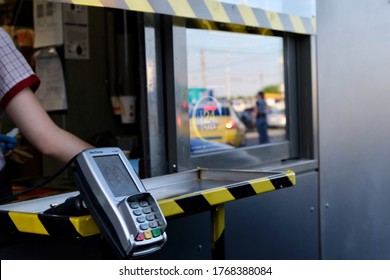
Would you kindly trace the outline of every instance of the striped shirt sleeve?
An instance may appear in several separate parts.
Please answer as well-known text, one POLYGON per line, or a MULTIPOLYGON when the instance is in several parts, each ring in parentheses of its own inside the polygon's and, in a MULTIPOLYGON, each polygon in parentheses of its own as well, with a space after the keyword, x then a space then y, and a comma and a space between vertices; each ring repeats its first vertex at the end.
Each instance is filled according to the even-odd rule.
POLYGON ((0 28, 0 106, 3 110, 13 97, 22 90, 27 87, 29 87, 34 91, 38 88, 40 81, 36 74, 33 71, 21 53, 16 48, 12 40, 8 34, 4 29, 0 28))

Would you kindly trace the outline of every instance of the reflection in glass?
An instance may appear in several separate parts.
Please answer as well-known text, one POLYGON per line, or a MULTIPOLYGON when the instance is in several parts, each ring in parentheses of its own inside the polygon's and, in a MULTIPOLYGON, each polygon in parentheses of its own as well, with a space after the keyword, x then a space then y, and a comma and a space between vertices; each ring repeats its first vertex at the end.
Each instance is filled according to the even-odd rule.
POLYGON ((264 117, 268 139, 265 143, 279 142, 286 139, 286 123, 284 89, 283 50, 283 38, 250 34, 245 34, 211 30, 187 29, 188 96, 189 124, 192 153, 210 152, 215 150, 228 149, 262 144, 260 135, 257 129, 257 124, 260 116, 264 117), (259 113, 258 92, 264 92, 262 107, 265 113, 259 113))

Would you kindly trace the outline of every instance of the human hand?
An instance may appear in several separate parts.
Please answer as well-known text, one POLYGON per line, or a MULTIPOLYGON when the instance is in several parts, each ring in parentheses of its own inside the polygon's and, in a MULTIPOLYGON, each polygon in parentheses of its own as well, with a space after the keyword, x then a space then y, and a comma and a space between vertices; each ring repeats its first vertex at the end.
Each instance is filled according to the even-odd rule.
POLYGON ((0 134, 0 147, 4 156, 5 155, 11 150, 14 149, 17 143, 17 141, 15 138, 7 136, 8 135, 0 134))

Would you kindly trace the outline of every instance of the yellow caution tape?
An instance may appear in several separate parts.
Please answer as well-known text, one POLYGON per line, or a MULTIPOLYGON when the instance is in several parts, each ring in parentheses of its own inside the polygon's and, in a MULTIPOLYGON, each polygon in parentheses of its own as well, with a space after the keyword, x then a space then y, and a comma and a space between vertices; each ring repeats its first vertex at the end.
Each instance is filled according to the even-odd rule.
POLYGON ((303 34, 316 34, 316 18, 311 18, 285 14, 247 6, 220 2, 215 0, 114 0, 49 0, 55 2, 100 7, 115 8, 140 12, 162 14, 187 18, 193 18, 231 24, 236 24, 273 30, 303 34))

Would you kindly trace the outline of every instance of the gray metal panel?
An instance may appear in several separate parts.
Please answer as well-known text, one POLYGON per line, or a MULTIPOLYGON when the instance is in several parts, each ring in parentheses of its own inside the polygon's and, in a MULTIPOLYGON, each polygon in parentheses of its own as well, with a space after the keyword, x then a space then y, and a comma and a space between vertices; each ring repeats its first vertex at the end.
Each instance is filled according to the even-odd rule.
POLYGON ((319 247, 318 195, 318 172, 310 172, 297 176, 297 184, 294 188, 279 190, 275 192, 271 192, 226 204, 225 213, 226 222, 225 226, 226 254, 226 259, 319 259, 319 247))
POLYGON ((159 36, 159 25, 155 15, 151 14, 145 14, 145 29, 144 33, 145 39, 145 54, 147 99, 149 135, 150 161, 150 176, 156 176, 165 174, 167 169, 166 164, 165 135, 164 106, 162 85, 161 52, 159 45, 158 45, 161 39, 159 36))
POLYGON ((146 258, 146 259, 157 260, 165 260, 169 259, 174 260, 200 260, 204 259, 208 260, 212 258, 211 253, 212 252, 210 239, 211 225, 210 221, 211 217, 209 212, 204 212, 196 215, 188 216, 178 219, 168 221, 167 233, 168 238, 166 243, 162 249, 146 258))
POLYGON ((320 175, 322 222, 322 250, 324 259, 390 259, 390 241, 389 237, 390 227, 390 189, 388 185, 390 178, 390 149, 389 145, 390 133, 388 122, 390 118, 389 101, 390 34, 387 29, 390 24, 389 10, 390 6, 388 1, 364 1, 331 0, 327 1, 318 1, 318 42, 318 88, 319 96, 320 158, 320 175))
POLYGON ((187 56, 186 37, 185 20, 176 17, 174 20, 173 32, 174 64, 175 85, 176 109, 177 119, 182 121, 176 123, 177 131, 177 151, 178 159, 177 159, 179 171, 185 170, 182 166, 188 167, 185 169, 192 169, 188 166, 191 155, 189 144, 189 121, 188 110, 181 105, 188 101, 187 72, 187 56))

